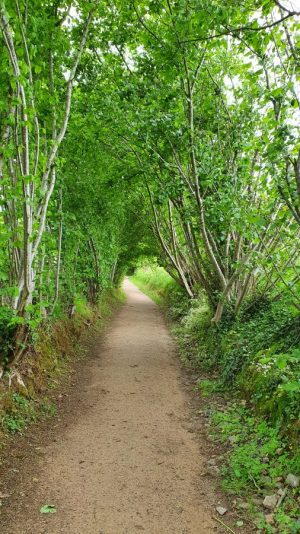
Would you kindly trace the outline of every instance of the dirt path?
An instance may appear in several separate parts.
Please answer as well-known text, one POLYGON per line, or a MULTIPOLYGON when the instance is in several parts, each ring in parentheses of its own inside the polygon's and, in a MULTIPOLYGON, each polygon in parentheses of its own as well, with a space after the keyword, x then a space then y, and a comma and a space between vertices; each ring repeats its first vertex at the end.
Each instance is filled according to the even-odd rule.
POLYGON ((125 281, 127 301, 113 321, 98 352, 98 356, 87 363, 86 376, 81 390, 75 392, 78 408, 74 407, 71 423, 40 452, 25 480, 26 490, 11 518, 0 528, 1 534, 132 534, 143 531, 149 534, 208 534, 218 530, 204 501, 205 483, 200 475, 203 470, 202 460, 195 436, 189 430, 187 422, 190 416, 186 395, 180 383, 180 370, 171 340, 156 305, 128 281, 125 281), (38 509, 45 503, 54 504, 58 510, 56 514, 42 516, 38 509))

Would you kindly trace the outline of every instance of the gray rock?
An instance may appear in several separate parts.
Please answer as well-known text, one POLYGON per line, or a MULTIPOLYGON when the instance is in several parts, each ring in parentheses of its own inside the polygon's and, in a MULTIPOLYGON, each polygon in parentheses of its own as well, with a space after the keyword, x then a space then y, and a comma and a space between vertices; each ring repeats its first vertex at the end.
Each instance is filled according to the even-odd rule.
POLYGON ((292 474, 289 474, 286 478, 285 483, 289 486, 293 488, 295 488, 299 486, 299 477, 292 474))
POLYGON ((236 443, 238 440, 237 436, 233 435, 231 436, 229 436, 228 441, 232 444, 236 443))
POLYGON ((278 501, 278 496, 275 494, 271 495, 269 495, 264 498, 263 505, 264 507, 272 510, 275 508, 278 501))
POLYGON ((213 458, 212 458, 207 461, 207 465, 211 466, 215 466, 216 464, 216 460, 213 458))
POLYGON ((216 507, 216 512, 217 510, 218 514, 222 516, 226 514, 227 510, 227 509, 221 506, 217 506, 219 507, 216 507))

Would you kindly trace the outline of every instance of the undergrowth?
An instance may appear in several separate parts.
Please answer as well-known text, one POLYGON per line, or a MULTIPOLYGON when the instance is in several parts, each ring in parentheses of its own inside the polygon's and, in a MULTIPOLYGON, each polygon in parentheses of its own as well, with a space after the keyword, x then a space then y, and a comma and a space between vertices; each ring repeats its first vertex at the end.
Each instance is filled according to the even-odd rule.
POLYGON ((160 306, 163 307, 173 320, 182 316, 188 309, 188 301, 185 296, 184 290, 177 283, 165 270, 164 268, 154 264, 148 264, 150 265, 138 267, 130 278, 132 282, 155 302, 160 306))

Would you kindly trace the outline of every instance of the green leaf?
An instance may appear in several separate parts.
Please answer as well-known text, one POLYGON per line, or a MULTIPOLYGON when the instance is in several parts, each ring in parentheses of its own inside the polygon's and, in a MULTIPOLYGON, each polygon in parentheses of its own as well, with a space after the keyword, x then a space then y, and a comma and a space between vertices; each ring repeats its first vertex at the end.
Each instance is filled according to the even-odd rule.
POLYGON ((290 381, 292 382, 288 382, 282 385, 281 387, 284 391, 292 393, 300 391, 300 382, 294 381, 290 381))
POLYGON ((287 360, 286 357, 282 356, 278 356, 280 357, 278 358, 276 363, 279 369, 283 369, 286 368, 287 364, 287 360))
POLYGON ((40 509, 40 513, 43 514, 51 514, 56 513, 57 510, 56 509, 54 505, 48 504, 44 504, 40 509))

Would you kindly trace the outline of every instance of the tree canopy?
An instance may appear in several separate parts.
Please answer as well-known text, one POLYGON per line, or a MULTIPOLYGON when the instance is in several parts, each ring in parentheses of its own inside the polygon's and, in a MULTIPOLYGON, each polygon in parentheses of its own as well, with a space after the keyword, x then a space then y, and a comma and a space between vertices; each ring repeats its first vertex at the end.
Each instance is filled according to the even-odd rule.
POLYGON ((299 311, 300 305, 299 243, 300 219, 300 175, 299 8, 296 1, 254 0, 223 2, 216 0, 71 1, 67 0, 0 0, 1 49, 0 90, 0 199, 1 251, 0 256, 1 332, 12 332, 14 360, 22 354, 26 337, 37 322, 59 309, 70 311, 79 293, 94 303, 103 289, 115 283, 142 255, 154 255, 191 298, 200 291, 204 292, 214 312, 213 322, 220 323, 226 310, 236 315, 262 299, 287 299, 299 311))

